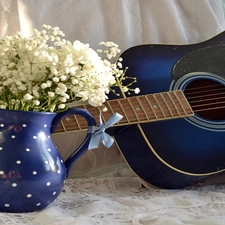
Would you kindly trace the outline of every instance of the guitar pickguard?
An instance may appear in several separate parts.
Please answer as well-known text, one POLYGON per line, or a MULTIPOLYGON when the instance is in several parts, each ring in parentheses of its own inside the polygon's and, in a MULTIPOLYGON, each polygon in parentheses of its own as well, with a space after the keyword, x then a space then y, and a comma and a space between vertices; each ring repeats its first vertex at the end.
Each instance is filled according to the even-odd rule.
POLYGON ((183 57, 176 62, 173 68, 173 77, 175 81, 179 80, 181 77, 187 74, 194 72, 207 72, 215 74, 224 78, 225 78, 225 46, 221 45, 216 45, 218 46, 212 46, 199 49, 188 54, 183 57))

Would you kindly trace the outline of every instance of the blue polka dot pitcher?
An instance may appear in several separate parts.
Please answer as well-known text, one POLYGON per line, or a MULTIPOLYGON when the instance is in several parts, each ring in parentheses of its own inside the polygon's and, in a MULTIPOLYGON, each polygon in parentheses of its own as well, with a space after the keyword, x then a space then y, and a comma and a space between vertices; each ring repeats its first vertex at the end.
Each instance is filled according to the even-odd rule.
POLYGON ((0 109, 0 212, 29 212, 41 210, 53 202, 62 191, 64 184, 72 166, 87 150, 91 139, 92 133, 88 131, 85 139, 78 149, 76 149, 68 159, 64 162, 60 154, 51 137, 61 119, 69 115, 74 114, 79 115, 85 118, 87 122, 88 128, 96 126, 95 120, 89 112, 80 108, 71 108, 66 111, 59 113, 50 113, 23 111, 17 111, 0 109))

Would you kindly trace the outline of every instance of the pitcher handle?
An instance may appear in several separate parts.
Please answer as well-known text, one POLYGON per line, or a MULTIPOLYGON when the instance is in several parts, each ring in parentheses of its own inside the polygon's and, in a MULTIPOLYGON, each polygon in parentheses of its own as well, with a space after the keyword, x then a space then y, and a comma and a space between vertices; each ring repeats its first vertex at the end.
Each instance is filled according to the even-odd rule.
POLYGON ((92 127, 94 127, 96 126, 96 122, 93 116, 86 110, 81 108, 75 107, 73 108, 69 108, 67 111, 58 113, 55 117, 52 123, 51 133, 54 133, 60 121, 67 116, 71 115, 72 114, 79 115, 85 118, 88 124, 88 127, 87 134, 84 140, 77 149, 73 151, 71 155, 65 160, 65 165, 67 170, 66 174, 68 179, 68 177, 69 175, 73 165, 88 149, 89 145, 92 135, 92 127))

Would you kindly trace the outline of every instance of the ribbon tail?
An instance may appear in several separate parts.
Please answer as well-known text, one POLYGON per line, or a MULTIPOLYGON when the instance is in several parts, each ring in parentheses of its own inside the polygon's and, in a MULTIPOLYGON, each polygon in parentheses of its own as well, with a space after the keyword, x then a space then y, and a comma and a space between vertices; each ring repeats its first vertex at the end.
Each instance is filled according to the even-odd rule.
POLYGON ((94 133, 90 141, 89 145, 88 150, 94 149, 99 147, 99 145, 101 138, 99 134, 95 133, 95 135, 94 133))
POLYGON ((105 133, 104 134, 104 135, 101 140, 102 140, 103 145, 107 147, 108 148, 109 148, 113 145, 114 141, 114 140, 109 134, 105 133))

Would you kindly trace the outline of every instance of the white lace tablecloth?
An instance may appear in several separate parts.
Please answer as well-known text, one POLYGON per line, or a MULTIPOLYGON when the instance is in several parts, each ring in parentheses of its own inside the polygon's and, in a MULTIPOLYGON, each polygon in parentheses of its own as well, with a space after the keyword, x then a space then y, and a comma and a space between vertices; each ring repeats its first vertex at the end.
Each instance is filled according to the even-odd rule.
POLYGON ((136 177, 99 178, 79 179, 69 179, 66 184, 64 190, 55 202, 43 211, 32 213, 17 214, 9 213, 0 213, 0 225, 16 225, 20 224, 27 225, 84 225, 220 225, 225 224, 225 176, 221 176, 209 182, 205 181, 197 185, 181 190, 167 190, 154 187, 144 188, 136 177))

